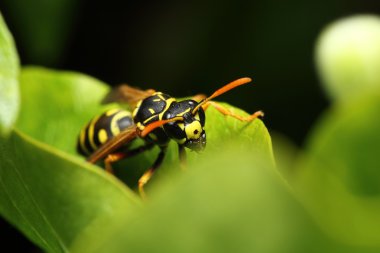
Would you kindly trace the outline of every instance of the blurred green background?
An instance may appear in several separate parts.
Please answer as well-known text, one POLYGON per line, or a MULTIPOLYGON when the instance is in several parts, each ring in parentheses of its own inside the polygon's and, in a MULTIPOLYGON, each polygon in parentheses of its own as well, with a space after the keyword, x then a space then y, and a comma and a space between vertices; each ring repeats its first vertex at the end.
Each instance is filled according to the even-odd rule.
MULTIPOLYGON (((124 82, 143 88, 154 88, 178 97, 188 96, 198 93, 210 93, 221 85, 238 77, 249 76, 253 78, 255 86, 238 89, 225 95, 221 99, 251 112, 261 109, 267 114, 264 121, 270 131, 282 133, 301 146, 310 128, 328 103, 316 74, 314 60, 315 41, 323 28, 329 23, 339 18, 358 13, 380 13, 380 2, 368 0, 363 1, 345 0, 324 0, 309 2, 298 0, 282 1, 225 1, 156 1, 44 0, 1 0, 0 9, 10 30, 14 36, 22 65, 41 65, 46 67, 79 71, 114 85, 124 82)), ((39 251, 2 220, 0 232, 5 243, 11 238, 19 241, 11 246, 14 251, 33 252, 39 251)))

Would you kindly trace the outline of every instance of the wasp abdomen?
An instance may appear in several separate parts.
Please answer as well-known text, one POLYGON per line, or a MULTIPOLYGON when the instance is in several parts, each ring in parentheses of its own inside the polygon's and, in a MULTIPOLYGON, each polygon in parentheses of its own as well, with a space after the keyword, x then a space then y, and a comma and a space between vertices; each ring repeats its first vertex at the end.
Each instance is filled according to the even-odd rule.
POLYGON ((116 136, 123 130, 134 125, 131 113, 128 111, 120 109, 111 109, 102 114, 98 116, 93 118, 81 131, 78 138, 77 145, 77 152, 85 156, 89 156, 95 151, 103 144, 112 138, 116 136))

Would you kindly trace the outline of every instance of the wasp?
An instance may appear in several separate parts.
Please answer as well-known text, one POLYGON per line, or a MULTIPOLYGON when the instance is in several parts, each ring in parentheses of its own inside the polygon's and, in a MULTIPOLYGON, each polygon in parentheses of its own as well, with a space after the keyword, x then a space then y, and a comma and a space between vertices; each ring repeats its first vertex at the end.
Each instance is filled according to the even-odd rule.
POLYGON ((143 152, 156 145, 161 149, 153 165, 139 178, 138 187, 141 197, 145 197, 144 186, 149 180, 162 163, 170 140, 177 141, 181 165, 186 161, 186 148, 197 151, 202 151, 206 145, 206 132, 204 128, 206 119, 205 111, 209 106, 213 106, 221 113, 241 121, 249 122, 264 114, 260 110, 246 117, 235 114, 216 102, 211 100, 234 88, 251 82, 251 78, 245 77, 231 82, 217 90, 210 96, 197 95, 192 98, 179 101, 167 94, 150 90, 141 90, 124 84, 111 91, 104 101, 113 101, 127 103, 133 108, 132 112, 122 109, 111 109, 98 116, 94 117, 80 132, 77 143, 77 149, 79 153, 87 157, 88 162, 95 163, 103 159, 106 171, 112 173, 112 163, 143 152), (143 138, 145 144, 136 148, 131 148, 129 144, 137 138, 143 138))

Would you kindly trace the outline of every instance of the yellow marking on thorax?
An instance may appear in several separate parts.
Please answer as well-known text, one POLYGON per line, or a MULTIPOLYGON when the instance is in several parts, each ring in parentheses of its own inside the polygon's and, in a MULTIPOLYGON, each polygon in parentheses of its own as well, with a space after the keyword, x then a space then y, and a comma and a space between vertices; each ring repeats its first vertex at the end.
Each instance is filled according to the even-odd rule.
POLYGON ((101 129, 98 133, 98 138, 101 144, 104 144, 107 140, 108 138, 107 133, 105 129, 101 129))
POLYGON ((176 115, 177 116, 182 116, 186 113, 190 112, 191 108, 189 108, 184 111, 176 115))
POLYGON ((162 92, 159 92, 154 95, 158 96, 161 100, 165 101, 165 99, 162 95, 162 92))
POLYGON ((200 136, 202 131, 202 127, 199 121, 193 121, 193 122, 185 126, 185 130, 187 138, 190 139, 198 139, 200 136))
POLYGON ((134 118, 136 115, 140 107, 143 100, 140 100, 137 104, 134 110, 133 109, 132 117, 134 118))
POLYGON ((110 127, 111 129, 112 135, 115 136, 119 134, 120 133, 120 129, 117 123, 117 121, 125 117, 129 117, 131 116, 130 112, 124 111, 120 111, 120 112, 114 115, 111 121, 110 127))
POLYGON ((163 116, 164 112, 165 113, 172 103, 176 101, 175 98, 169 98, 165 101, 166 103, 165 107, 159 115, 159 120, 162 120, 163 116))
POLYGON ((139 130, 142 131, 144 130, 145 126, 140 123, 142 122, 138 122, 136 125, 139 130))
POLYGON ((95 125, 98 120, 100 116, 101 115, 97 116, 92 120, 91 121, 89 125, 88 136, 89 141, 91 146, 93 149, 94 150, 96 150, 98 148, 94 141, 94 129, 95 125))
POLYGON ((140 100, 136 105, 136 107, 140 107, 143 100, 140 100))
POLYGON ((151 114, 154 114, 156 112, 151 108, 148 109, 151 114))
POLYGON ((134 119, 139 109, 139 107, 136 107, 133 111, 132 116, 134 119))
POLYGON ((87 148, 85 144, 86 137, 85 132, 87 127, 86 127, 82 129, 80 133, 80 145, 81 149, 85 152, 83 153, 90 154, 90 152, 87 148))
POLYGON ((147 124, 147 122, 148 122, 154 118, 158 116, 157 115, 153 115, 147 119, 143 122, 143 124, 147 124))

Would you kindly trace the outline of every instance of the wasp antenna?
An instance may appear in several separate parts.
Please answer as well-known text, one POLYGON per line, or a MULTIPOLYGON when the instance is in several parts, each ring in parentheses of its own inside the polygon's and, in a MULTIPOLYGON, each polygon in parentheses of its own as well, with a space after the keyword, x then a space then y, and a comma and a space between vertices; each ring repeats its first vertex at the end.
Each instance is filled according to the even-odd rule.
POLYGON ((152 123, 151 123, 144 128, 139 134, 141 137, 145 137, 146 136, 151 132, 157 128, 162 126, 167 123, 177 121, 183 121, 183 117, 182 116, 178 116, 173 118, 165 120, 159 120, 152 123))
POLYGON ((237 87, 248 83, 252 81, 252 79, 248 77, 244 77, 233 81, 225 85, 214 92, 213 94, 202 101, 193 109, 192 114, 195 114, 199 109, 199 108, 207 102, 213 99, 214 98, 219 96, 237 87))

